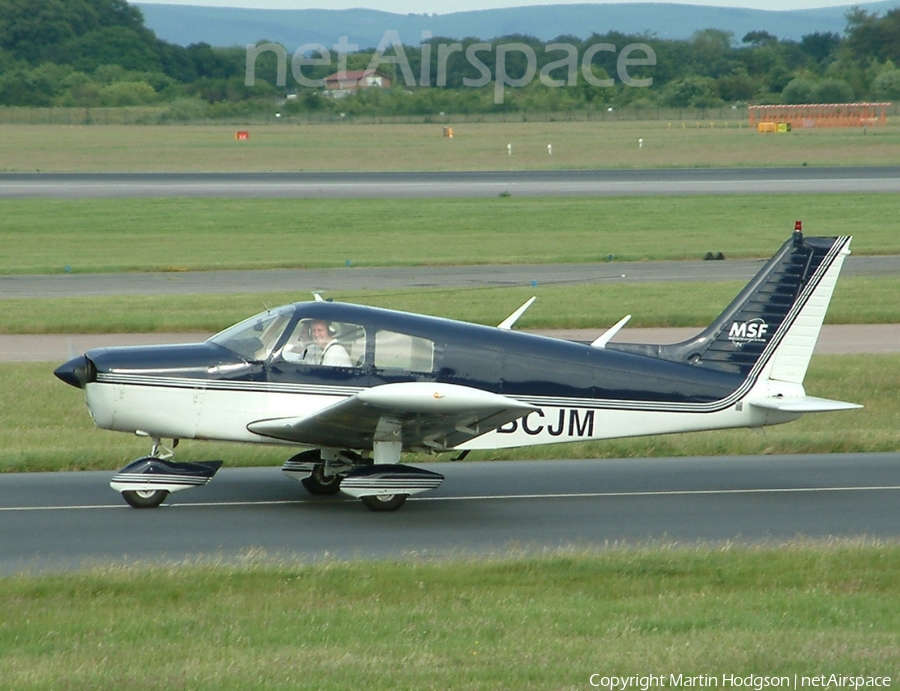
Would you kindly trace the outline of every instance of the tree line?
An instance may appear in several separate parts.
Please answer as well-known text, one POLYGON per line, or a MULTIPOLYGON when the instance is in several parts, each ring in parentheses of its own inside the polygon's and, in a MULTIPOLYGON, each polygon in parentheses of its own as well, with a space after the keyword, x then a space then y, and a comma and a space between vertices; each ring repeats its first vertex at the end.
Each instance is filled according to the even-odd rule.
POLYGON ((372 66, 393 80, 391 89, 368 89, 342 99, 332 98, 321 85, 307 86, 294 79, 278 80, 279 56, 267 51, 254 58, 254 82, 247 85, 247 50, 243 47, 219 48, 200 43, 184 47, 164 42, 145 26, 140 10, 121 0, 0 0, 0 105, 51 107, 165 105, 174 119, 244 113, 276 106, 285 112, 332 111, 351 114, 400 115, 491 112, 501 110, 558 111, 605 107, 711 108, 731 103, 799 103, 900 100, 900 7, 881 15, 858 9, 849 11, 844 34, 815 32, 796 40, 782 39, 765 31, 753 31, 740 38, 719 29, 703 29, 685 41, 611 32, 581 38, 564 35, 546 43, 529 36, 512 35, 492 40, 490 49, 468 52, 480 39, 436 37, 418 46, 391 46, 379 54, 374 47, 342 56, 327 46, 306 54, 303 77, 319 82, 344 60, 348 71, 372 66), (623 81, 616 51, 633 44, 648 45, 656 61, 629 67, 630 77, 650 86, 636 89, 623 81), (574 47, 580 62, 565 60, 566 51, 549 49, 555 43, 574 47), (497 46, 514 44, 520 48, 506 52, 499 66, 497 46), (498 67, 509 85, 498 100, 498 67), (515 86, 531 69, 542 76, 515 86), (536 64, 529 68, 525 46, 535 55, 536 64))

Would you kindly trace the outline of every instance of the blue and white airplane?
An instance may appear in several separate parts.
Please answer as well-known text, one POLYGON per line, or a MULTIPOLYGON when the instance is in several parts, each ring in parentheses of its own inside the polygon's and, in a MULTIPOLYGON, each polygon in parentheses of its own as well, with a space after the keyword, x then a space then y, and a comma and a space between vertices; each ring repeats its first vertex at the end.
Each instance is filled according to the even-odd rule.
POLYGON ((90 414, 97 427, 145 436, 152 440, 152 452, 119 471, 110 483, 133 507, 157 507, 171 493, 208 483, 222 462, 178 463, 162 440, 201 439, 294 446, 304 448, 285 463, 283 470, 315 494, 348 493, 376 512, 399 509, 408 496, 438 487, 443 475, 400 463, 402 451, 455 452, 728 428, 757 427, 788 422, 805 413, 844 410, 861 406, 807 395, 802 383, 851 238, 847 237, 805 237, 798 229, 711 325, 689 340, 671 345, 610 343, 627 318, 590 344, 516 332, 511 327, 530 301, 497 327, 316 299, 268 310, 197 344, 94 349, 60 366, 54 373, 64 382, 83 389, 90 414))

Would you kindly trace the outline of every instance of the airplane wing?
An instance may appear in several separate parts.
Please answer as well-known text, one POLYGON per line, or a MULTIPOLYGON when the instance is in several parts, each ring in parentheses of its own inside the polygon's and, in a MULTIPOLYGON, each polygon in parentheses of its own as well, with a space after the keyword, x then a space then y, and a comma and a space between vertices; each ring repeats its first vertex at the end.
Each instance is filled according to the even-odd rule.
POLYGON ((276 439, 318 446, 345 448, 371 448, 373 441, 402 441, 404 448, 430 448, 438 450, 451 449, 464 442, 493 430, 534 410, 534 406, 500 395, 466 386, 442 383, 418 382, 403 382, 371 387, 308 416, 278 418, 255 421, 247 426, 251 432, 276 439))

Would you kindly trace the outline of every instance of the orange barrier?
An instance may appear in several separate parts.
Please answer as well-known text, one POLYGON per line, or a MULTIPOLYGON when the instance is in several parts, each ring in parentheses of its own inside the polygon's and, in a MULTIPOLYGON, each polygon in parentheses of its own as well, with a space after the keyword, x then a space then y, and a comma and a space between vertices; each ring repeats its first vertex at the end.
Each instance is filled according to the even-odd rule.
POLYGON ((813 104, 779 105, 752 105, 748 107, 750 128, 767 123, 788 123, 794 127, 852 127, 876 125, 882 125, 887 123, 886 109, 893 104, 889 102, 875 103, 813 104))

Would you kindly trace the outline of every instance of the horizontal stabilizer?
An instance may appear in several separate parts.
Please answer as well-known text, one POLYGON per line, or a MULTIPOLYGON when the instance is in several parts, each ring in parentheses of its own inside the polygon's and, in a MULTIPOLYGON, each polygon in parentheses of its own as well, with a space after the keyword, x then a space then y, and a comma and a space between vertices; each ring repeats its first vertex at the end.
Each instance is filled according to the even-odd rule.
POLYGON ((856 409, 864 407, 858 404, 808 396, 801 397, 773 397, 748 401, 749 404, 759 408, 795 413, 804 413, 827 412, 856 409))

